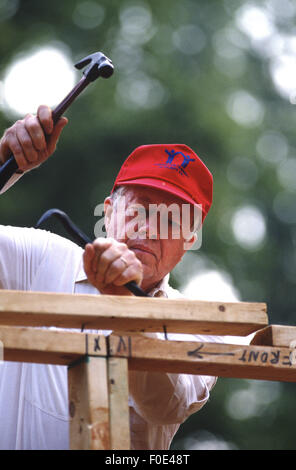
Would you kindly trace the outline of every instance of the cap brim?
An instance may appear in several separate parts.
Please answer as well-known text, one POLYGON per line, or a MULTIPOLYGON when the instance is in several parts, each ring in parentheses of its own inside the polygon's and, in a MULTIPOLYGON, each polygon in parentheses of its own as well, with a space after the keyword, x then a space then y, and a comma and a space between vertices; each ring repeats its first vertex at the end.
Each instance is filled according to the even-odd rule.
MULTIPOLYGON (((153 187, 163 191, 168 192, 191 204, 195 206, 199 206, 199 203, 193 200, 186 192, 172 184, 163 180, 151 178, 138 178, 133 180, 124 180, 116 182, 116 186, 125 185, 136 185, 140 186, 153 187)), ((205 217, 203 206, 202 208, 203 218, 205 217)))

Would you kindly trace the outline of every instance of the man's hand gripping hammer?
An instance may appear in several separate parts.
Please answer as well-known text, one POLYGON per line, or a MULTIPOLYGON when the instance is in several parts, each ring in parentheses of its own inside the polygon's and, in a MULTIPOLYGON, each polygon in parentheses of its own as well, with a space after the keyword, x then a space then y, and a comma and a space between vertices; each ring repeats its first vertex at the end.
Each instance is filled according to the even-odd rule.
MULTIPOLYGON (((113 74, 114 68, 111 60, 99 51, 84 58, 74 65, 77 69, 81 69, 87 66, 83 73, 83 77, 58 106, 52 111, 52 117, 54 124, 58 121, 65 111, 72 103, 82 91, 86 88, 88 84, 100 77, 104 78, 108 78, 113 74)), ((16 161, 12 154, 11 157, 0 167, 0 192, 5 185, 18 168, 16 161)))

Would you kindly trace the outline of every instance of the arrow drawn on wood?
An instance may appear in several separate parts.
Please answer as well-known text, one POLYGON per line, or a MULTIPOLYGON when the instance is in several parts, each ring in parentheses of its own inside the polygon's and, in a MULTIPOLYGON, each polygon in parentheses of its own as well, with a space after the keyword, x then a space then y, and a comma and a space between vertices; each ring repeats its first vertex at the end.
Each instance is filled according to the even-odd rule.
POLYGON ((228 352, 215 352, 201 351, 201 350, 204 346, 203 342, 199 347, 192 351, 188 351, 187 354, 189 356, 193 356, 199 359, 203 359, 203 356, 206 355, 225 356, 234 356, 235 354, 236 353, 228 352))

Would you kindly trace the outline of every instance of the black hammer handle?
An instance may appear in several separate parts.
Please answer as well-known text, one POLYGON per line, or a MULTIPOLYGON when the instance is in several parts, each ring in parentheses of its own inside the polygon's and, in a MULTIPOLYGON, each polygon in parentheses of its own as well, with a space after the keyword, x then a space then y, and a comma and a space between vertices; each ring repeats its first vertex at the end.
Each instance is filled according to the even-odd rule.
MULTIPOLYGON (((55 125, 64 112, 89 83, 89 79, 86 77, 82 77, 78 83, 64 99, 55 109, 52 113, 53 122, 55 125)), ((15 159, 12 154, 11 157, 1 166, 0 171, 0 192, 5 185, 13 175, 18 169, 18 166, 15 159)))

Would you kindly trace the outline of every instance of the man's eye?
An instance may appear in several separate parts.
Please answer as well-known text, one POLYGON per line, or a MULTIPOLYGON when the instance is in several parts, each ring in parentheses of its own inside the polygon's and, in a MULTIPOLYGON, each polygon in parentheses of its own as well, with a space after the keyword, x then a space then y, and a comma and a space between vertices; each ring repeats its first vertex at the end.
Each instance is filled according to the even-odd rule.
POLYGON ((126 215, 129 216, 133 216, 135 211, 132 207, 128 207, 126 210, 126 215))
POLYGON ((128 206, 126 210, 126 214, 130 216, 143 215, 145 215, 146 212, 144 207, 135 205, 130 205, 132 206, 128 206))
POLYGON ((180 224, 179 222, 172 219, 169 219, 168 221, 170 226, 174 228, 180 228, 180 224))

